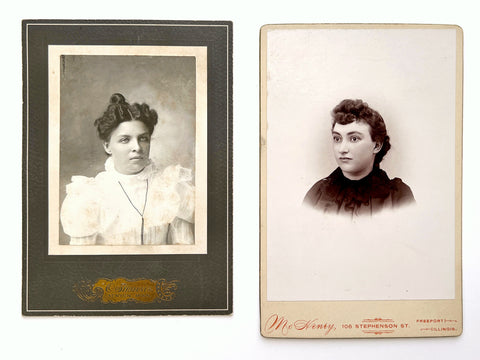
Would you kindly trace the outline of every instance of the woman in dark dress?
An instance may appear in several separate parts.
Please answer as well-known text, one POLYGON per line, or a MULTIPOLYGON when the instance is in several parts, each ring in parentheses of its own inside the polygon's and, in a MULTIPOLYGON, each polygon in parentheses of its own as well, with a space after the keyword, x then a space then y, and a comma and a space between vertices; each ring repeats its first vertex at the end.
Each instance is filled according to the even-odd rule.
POLYGON ((392 209, 415 202, 411 189, 400 178, 389 179, 385 171, 381 170, 379 165, 383 158, 391 147, 384 120, 379 113, 371 108, 361 100, 346 99, 336 106, 332 112, 333 118, 332 129, 333 149, 338 168, 327 177, 315 183, 305 196, 304 203, 326 213, 346 214, 351 216, 364 215, 371 215, 384 209, 392 209))

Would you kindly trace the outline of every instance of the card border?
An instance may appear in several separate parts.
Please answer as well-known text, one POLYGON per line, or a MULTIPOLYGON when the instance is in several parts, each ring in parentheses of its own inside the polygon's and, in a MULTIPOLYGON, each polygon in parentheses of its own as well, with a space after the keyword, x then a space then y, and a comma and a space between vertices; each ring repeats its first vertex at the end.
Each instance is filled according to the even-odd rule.
POLYGON ((195 147, 196 151, 195 172, 198 176, 195 186, 196 191, 195 214, 195 243, 191 245, 156 245, 104 246, 100 245, 90 246, 76 246, 60 245, 59 241, 55 241, 55 236, 59 237, 60 218, 59 193, 49 192, 49 214, 54 215, 49 220, 49 255, 109 255, 118 254, 122 255, 145 254, 200 254, 208 252, 206 242, 207 234, 206 224, 207 200, 207 178, 206 174, 207 162, 207 129, 208 125, 207 116, 207 47, 183 46, 135 46, 135 50, 130 46, 114 46, 48 45, 49 81, 49 190, 58 190, 60 170, 60 104, 58 100, 61 96, 60 73, 53 70, 60 65, 60 55, 75 56, 156 56, 160 57, 171 56, 192 56, 196 58, 196 76, 197 80, 196 99, 196 138, 195 147))
MULTIPOLYGON (((260 178, 259 197, 260 203, 259 210, 260 214, 259 218, 260 226, 259 236, 260 244, 260 294, 259 298, 260 306, 260 332, 263 337, 284 338, 345 338, 378 337, 415 337, 460 336, 463 330, 462 287, 462 267, 461 263, 462 241, 462 148, 463 106, 463 30, 457 25, 396 24, 395 24, 271 24, 262 26, 260 33, 260 49, 259 54, 260 62, 260 131, 259 144, 260 148, 259 165, 260 178), (456 29, 456 53, 455 144, 455 263, 455 300, 409 300, 369 301, 363 300, 347 301, 267 301, 267 287, 267 224, 266 208, 267 192, 266 184, 267 148, 267 88, 267 74, 266 67, 267 35, 269 31, 279 29, 283 30, 290 29, 456 29), (328 313, 330 317, 339 320, 335 314, 339 311, 351 311, 353 307, 357 306, 354 311, 358 311, 358 307, 364 310, 365 314, 370 313, 383 304, 386 308, 393 309, 398 306, 403 303, 406 312, 421 308, 446 306, 451 310, 449 314, 457 320, 455 332, 423 333, 417 330, 367 335, 358 333, 349 335, 337 327, 337 333, 329 332, 302 331, 288 330, 288 326, 296 327, 284 314, 323 314, 328 313), (267 327, 268 321, 275 314, 279 314, 279 321, 275 324, 283 324, 279 327, 288 331, 268 332, 267 327)), ((425 316, 430 312, 426 311, 425 316)))
MULTIPOLYGON (((232 139, 233 110, 232 83, 232 29, 233 25, 231 21, 158 21, 136 20, 23 20, 22 24, 23 98, 23 115, 22 196, 23 270, 22 303, 22 315, 127 315, 202 314, 232 314, 232 249, 232 162, 233 158, 232 139), (216 175, 223 184, 227 192, 221 198, 225 205, 225 217, 226 223, 221 225, 225 230, 223 234, 212 234, 222 239, 222 243, 225 249, 225 290, 224 307, 216 308, 199 307, 195 308, 146 308, 129 303, 116 308, 84 306, 80 308, 63 309, 50 307, 39 309, 29 305, 29 276, 30 266, 29 261, 31 248, 29 228, 32 220, 29 216, 33 205, 29 196, 29 184, 31 180, 30 171, 45 177, 41 172, 46 170, 35 168, 29 161, 29 156, 31 151, 30 126, 34 119, 30 119, 30 86, 29 82, 30 70, 28 62, 29 56, 29 27, 47 27, 64 26, 93 26, 109 28, 117 26, 154 27, 180 27, 217 28, 225 31, 225 58, 220 60, 224 72, 221 77, 226 81, 223 85, 227 91, 222 97, 226 103, 222 105, 226 109, 223 119, 225 127, 225 136, 219 148, 224 154, 220 157, 225 159, 226 163, 222 165, 224 173, 216 175)), ((155 255, 145 255, 118 255, 96 256, 100 262, 108 258, 118 262, 126 256, 144 259, 150 261, 166 256, 173 258, 184 259, 188 256, 183 254, 155 255)), ((48 255, 40 254, 44 263, 54 262, 66 255, 48 255)), ((211 41, 207 47, 215 46, 215 41, 211 41)), ((208 90, 208 99, 212 98, 213 94, 208 90)), ((209 60, 208 67, 214 66, 209 60)))

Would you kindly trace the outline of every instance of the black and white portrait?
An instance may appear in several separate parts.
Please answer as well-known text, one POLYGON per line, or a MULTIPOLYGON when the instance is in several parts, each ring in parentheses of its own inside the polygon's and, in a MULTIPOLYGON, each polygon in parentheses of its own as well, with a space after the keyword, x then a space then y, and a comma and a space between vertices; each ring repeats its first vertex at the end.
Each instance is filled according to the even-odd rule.
POLYGON ((206 133, 206 48, 158 47, 129 47, 113 46, 99 47, 49 46, 50 88, 50 148, 51 172, 50 189, 59 189, 52 192, 51 201, 54 214, 50 221, 51 233, 59 235, 50 238, 51 253, 200 253, 205 251, 205 219, 201 219, 205 209, 206 133))

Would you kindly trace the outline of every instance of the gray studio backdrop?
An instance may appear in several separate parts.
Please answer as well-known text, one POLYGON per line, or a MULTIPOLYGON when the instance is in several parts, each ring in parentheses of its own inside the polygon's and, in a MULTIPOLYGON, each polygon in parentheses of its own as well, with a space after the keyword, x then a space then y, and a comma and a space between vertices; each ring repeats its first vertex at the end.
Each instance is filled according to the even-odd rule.
MULTIPOLYGON (((194 171, 195 159, 195 118, 196 90, 195 57, 181 56, 106 56, 84 55, 67 55, 61 57, 60 109, 60 205, 66 196, 65 187, 74 175, 93 177, 104 168, 104 164, 107 157, 93 124, 95 120, 102 115, 108 104, 111 95, 116 92, 123 94, 129 103, 146 103, 158 113, 159 119, 153 134, 150 156, 159 168, 174 164, 179 164, 194 171)), ((60 224, 60 244, 69 243, 60 224)))

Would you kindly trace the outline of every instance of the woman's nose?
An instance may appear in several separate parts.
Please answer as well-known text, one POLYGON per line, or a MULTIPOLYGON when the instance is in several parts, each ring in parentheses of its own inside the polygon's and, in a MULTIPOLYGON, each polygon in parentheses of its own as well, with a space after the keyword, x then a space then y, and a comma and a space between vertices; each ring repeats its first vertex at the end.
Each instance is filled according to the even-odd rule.
POLYGON ((138 152, 141 148, 139 142, 136 140, 132 140, 131 143, 131 149, 132 151, 136 151, 138 152))
POLYGON ((345 153, 348 152, 348 145, 346 141, 343 141, 340 143, 339 150, 341 153, 345 153))

